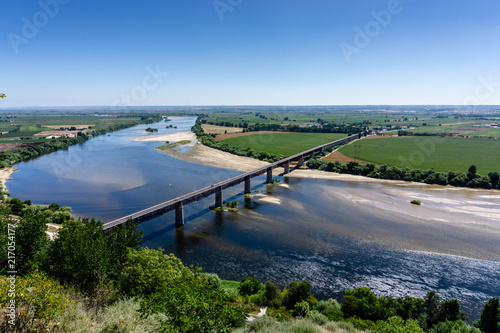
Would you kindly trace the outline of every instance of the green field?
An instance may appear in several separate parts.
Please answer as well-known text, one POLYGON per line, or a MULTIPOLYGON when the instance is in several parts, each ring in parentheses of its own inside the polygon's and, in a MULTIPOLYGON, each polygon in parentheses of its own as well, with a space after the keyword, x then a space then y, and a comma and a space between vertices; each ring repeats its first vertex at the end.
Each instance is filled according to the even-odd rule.
POLYGON ((500 137, 500 128, 496 128, 498 129, 493 129, 482 131, 480 131, 476 133, 470 133, 466 135, 473 136, 492 137, 500 137))
POLYGON ((477 165, 477 173, 485 175, 492 171, 500 172, 500 140, 484 139, 445 138, 439 137, 401 137, 399 138, 381 138, 360 140, 345 146, 339 150, 344 154, 351 157, 355 157, 355 144, 359 146, 359 159, 370 162, 414 169, 434 169, 438 171, 457 171, 466 172, 471 164, 477 165))
POLYGON ((346 134, 314 133, 285 133, 278 132, 274 133, 258 134, 237 137, 226 139, 221 142, 235 146, 239 146, 245 148, 250 148, 254 150, 289 156, 341 138, 346 137, 346 134))

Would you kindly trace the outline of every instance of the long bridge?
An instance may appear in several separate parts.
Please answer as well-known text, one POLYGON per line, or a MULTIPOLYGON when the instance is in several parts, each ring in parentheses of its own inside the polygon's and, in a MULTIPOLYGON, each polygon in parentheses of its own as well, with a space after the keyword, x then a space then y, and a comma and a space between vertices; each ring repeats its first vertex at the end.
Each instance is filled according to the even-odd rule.
POLYGON ((267 183, 272 182, 272 170, 279 167, 284 167, 284 174, 290 173, 290 163, 296 161, 297 167, 301 166, 306 157, 313 157, 316 153, 324 151, 332 147, 347 143, 360 137, 362 133, 359 133, 318 146, 257 169, 228 179, 161 203, 120 218, 104 223, 103 228, 104 232, 108 232, 131 219, 138 223, 143 222, 164 214, 175 209, 175 225, 180 226, 184 225, 184 216, 183 207, 186 205, 209 196, 215 193, 215 207, 219 207, 223 205, 222 192, 223 190, 234 186, 244 182, 244 194, 251 193, 251 179, 263 174, 267 174, 267 183))

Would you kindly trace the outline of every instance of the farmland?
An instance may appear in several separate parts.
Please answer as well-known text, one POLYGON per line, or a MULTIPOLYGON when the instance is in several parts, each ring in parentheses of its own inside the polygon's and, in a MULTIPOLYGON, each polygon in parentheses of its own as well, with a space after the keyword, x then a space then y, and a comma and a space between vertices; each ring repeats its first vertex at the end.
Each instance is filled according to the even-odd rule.
POLYGON ((254 150, 289 156, 314 147, 345 137, 345 134, 307 133, 285 133, 278 132, 274 133, 269 133, 240 136, 223 140, 222 142, 233 146, 237 146, 245 148, 250 148, 254 150))
POLYGON ((359 146, 359 159, 375 163, 414 169, 433 169, 437 171, 457 171, 466 172, 471 164, 477 165, 477 173, 486 175, 490 172, 499 171, 500 159, 500 140, 482 139, 470 139, 442 137, 411 137, 389 138, 378 138, 360 140, 341 148, 340 152, 351 157, 355 157, 355 144, 359 146))

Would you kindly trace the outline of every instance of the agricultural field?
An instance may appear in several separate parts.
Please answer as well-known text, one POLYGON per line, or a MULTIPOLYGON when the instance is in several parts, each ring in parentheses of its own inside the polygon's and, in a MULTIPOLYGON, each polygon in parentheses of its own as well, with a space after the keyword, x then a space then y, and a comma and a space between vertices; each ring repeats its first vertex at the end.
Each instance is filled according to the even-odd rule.
POLYGON ((340 148, 340 152, 350 157, 355 157, 357 149, 359 154, 359 159, 370 162, 414 169, 433 169, 437 171, 457 171, 466 172, 471 165, 476 165, 478 174, 486 175, 490 172, 500 172, 500 140, 486 139, 473 139, 442 137, 404 137, 394 138, 372 137, 365 139, 359 140, 340 148))
POLYGON ((222 140, 221 142, 234 146, 242 147, 264 152, 289 156, 303 151, 347 136, 346 134, 316 133, 290 133, 274 132, 272 133, 267 133, 238 136, 222 140))
POLYGON ((500 128, 495 128, 497 129, 489 129, 473 133, 470 133, 466 135, 472 136, 491 137, 495 137, 500 138, 500 128))

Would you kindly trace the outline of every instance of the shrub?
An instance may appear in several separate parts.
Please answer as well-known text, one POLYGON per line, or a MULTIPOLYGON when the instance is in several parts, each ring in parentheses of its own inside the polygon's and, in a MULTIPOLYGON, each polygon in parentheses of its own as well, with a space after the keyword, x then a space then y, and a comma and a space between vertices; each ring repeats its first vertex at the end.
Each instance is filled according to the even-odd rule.
POLYGON ((188 272, 190 270, 184 266, 181 261, 172 254, 166 256, 161 249, 157 250, 143 248, 139 250, 133 250, 129 249, 125 266, 122 271, 120 278, 121 288, 128 296, 137 296, 153 294, 159 289, 163 288, 188 272))
POLYGON ((244 296, 245 295, 249 295, 249 296, 257 293, 262 287, 260 280, 250 276, 243 278, 239 287, 239 293, 244 296))
POLYGON ((419 200, 411 200, 411 204, 417 205, 421 205, 421 201, 419 200))
POLYGON ((296 317, 305 317, 309 313, 310 309, 309 303, 307 301, 304 301, 297 303, 294 305, 293 314, 296 317))
POLYGON ((211 285, 218 289, 219 288, 221 287, 221 283, 222 283, 220 278, 219 277, 216 273, 204 273, 205 277, 209 280, 211 285))
POLYGON ((310 293, 311 286, 310 282, 304 281, 302 282, 291 282, 289 286, 289 290, 284 290, 283 295, 283 303, 287 309, 291 310, 294 309, 295 304, 299 303, 303 301, 308 301, 309 303, 314 302, 315 298, 313 296, 312 298, 308 297, 313 295, 310 293))
POLYGON ((315 310, 309 313, 308 318, 310 320, 316 324, 319 325, 323 325, 329 321, 328 317, 327 317, 321 313, 320 313, 315 310))
MULTIPOLYGON (((14 298, 15 302, 15 316, 14 327, 20 332, 27 332, 45 327, 56 315, 62 315, 64 312, 73 302, 65 295, 63 287, 56 281, 47 276, 45 273, 35 271, 29 275, 15 278, 15 294, 14 298)), ((2 276, 0 283, 0 307, 7 309, 11 302, 10 288, 11 280, 6 276, 2 276)), ((0 327, 4 332, 13 327, 8 321, 14 319, 5 314, 0 321, 0 327)))

